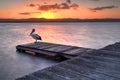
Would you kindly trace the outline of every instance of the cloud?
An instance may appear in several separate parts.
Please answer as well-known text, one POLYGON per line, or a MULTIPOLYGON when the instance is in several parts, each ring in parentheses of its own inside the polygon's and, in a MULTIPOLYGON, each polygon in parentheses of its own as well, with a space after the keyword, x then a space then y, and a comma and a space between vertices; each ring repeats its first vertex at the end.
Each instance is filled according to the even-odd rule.
POLYGON ((71 4, 71 0, 66 0, 67 3, 71 4))
POLYGON ((70 2, 72 1, 70 0, 66 0, 66 2, 61 3, 57 3, 49 4, 45 2, 43 3, 45 4, 36 4, 32 3, 27 6, 32 7, 38 8, 37 9, 37 10, 42 11, 46 11, 53 10, 53 11, 60 10, 69 9, 73 8, 71 9, 76 9, 80 6, 78 4, 70 2))
POLYGON ((100 7, 90 8, 90 10, 94 11, 94 12, 107 9, 119 8, 116 6, 112 5, 110 6, 104 6, 100 7))
POLYGON ((80 6, 77 4, 73 3, 70 7, 74 8, 72 9, 76 9, 80 6))
POLYGON ((54 4, 49 5, 43 4, 45 5, 39 5, 38 10, 44 11, 55 10, 60 10, 65 9, 76 8, 80 6, 74 3, 70 5, 66 3, 62 3, 60 4, 56 3, 54 4))
POLYGON ((41 12, 33 12, 31 13, 36 13, 41 14, 41 12))
POLYGON ((38 8, 38 10, 46 11, 54 9, 58 9, 59 7, 60 6, 56 3, 57 4, 47 5, 40 5, 38 8))
POLYGON ((35 7, 37 5, 30 3, 32 4, 29 4, 30 7, 35 7))
POLYGON ((92 1, 101 1, 99 0, 89 0, 92 1))
POLYGON ((41 12, 22 12, 18 14, 22 15, 26 15, 37 14, 41 14, 41 12))
POLYGON ((66 3, 62 3, 59 7, 59 9, 69 9, 71 7, 66 3))
POLYGON ((28 12, 23 12, 18 14, 25 15, 30 15, 32 13, 28 12))

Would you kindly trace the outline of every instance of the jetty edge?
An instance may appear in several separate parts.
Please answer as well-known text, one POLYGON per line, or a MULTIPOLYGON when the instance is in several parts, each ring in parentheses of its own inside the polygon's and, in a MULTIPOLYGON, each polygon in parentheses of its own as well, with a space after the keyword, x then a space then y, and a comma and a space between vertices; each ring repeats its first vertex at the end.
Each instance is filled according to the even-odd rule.
POLYGON ((18 52, 24 53, 28 53, 34 55, 43 55, 41 56, 45 55, 43 56, 48 56, 52 57, 56 59, 64 59, 62 60, 66 59, 69 59, 75 57, 79 55, 81 55, 86 52, 92 51, 94 49, 88 48, 79 47, 67 45, 59 44, 57 44, 45 42, 38 42, 36 43, 30 43, 21 45, 17 45, 16 48, 18 52))
POLYGON ((120 42, 117 42, 117 43, 109 45, 103 48, 97 50, 93 49, 94 50, 82 53, 85 55, 79 55, 70 59, 59 63, 55 65, 49 67, 32 73, 24 76, 20 78, 15 79, 18 80, 120 80, 120 42))

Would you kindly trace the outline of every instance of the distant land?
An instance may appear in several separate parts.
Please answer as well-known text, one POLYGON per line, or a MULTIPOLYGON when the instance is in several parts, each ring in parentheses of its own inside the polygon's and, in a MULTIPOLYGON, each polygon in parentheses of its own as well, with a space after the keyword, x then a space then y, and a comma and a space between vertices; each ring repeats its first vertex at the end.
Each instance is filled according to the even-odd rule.
POLYGON ((37 18, 30 18, 26 19, 0 19, 0 23, 19 23, 32 22, 120 22, 120 18, 111 18, 97 19, 77 19, 67 18, 63 19, 65 18, 61 19, 51 19, 37 18))

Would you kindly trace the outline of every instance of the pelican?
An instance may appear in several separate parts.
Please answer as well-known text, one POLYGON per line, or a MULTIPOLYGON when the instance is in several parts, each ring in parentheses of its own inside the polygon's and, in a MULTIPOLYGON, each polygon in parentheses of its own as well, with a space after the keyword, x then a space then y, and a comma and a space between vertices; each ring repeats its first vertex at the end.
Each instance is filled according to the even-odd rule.
POLYGON ((33 28, 30 34, 30 36, 36 40, 35 42, 37 42, 37 40, 42 40, 41 36, 39 36, 39 35, 34 33, 35 31, 35 29, 33 28))

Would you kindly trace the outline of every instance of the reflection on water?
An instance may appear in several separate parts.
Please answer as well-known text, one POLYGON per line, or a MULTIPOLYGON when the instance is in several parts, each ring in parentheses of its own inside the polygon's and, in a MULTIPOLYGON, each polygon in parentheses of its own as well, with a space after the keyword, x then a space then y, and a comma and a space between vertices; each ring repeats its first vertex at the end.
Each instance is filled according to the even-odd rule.
POLYGON ((48 42, 64 44, 78 46, 82 47, 95 48, 101 48, 109 44, 116 42, 120 40, 120 35, 119 37, 120 31, 119 32, 120 28, 119 25, 120 23, 53 23, 55 24, 49 23, 44 23, 40 24, 37 24, 33 26, 37 29, 36 33, 40 34, 43 38, 44 41, 48 42))
POLYGON ((15 47, 15 46, 19 44, 23 44, 27 43, 34 42, 34 39, 30 36, 29 35, 33 27, 34 28, 36 29, 36 33, 42 36, 43 41, 47 42, 63 44, 90 48, 101 48, 109 44, 116 42, 120 40, 120 35, 119 37, 120 31, 120 26, 119 28, 120 23, 118 22, 115 23, 0 23, 0 70, 0 79, 3 80, 12 80, 16 78, 33 72, 37 70, 39 70, 52 65, 56 63, 55 61, 49 60, 41 57, 37 57, 24 54, 17 53, 15 47))

